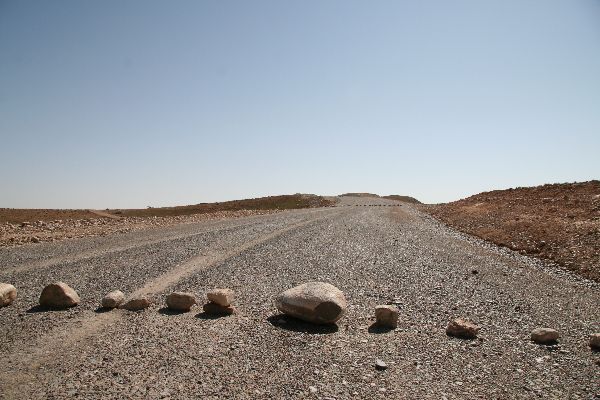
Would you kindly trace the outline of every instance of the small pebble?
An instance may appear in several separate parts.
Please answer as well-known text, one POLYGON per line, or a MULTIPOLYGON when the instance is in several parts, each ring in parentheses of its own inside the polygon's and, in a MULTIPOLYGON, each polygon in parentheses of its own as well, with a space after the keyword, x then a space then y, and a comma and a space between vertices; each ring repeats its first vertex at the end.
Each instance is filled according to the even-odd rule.
POLYGON ((388 366, 384 361, 380 359, 376 359, 375 364, 376 371, 377 370, 382 371, 387 369, 388 367, 388 366))

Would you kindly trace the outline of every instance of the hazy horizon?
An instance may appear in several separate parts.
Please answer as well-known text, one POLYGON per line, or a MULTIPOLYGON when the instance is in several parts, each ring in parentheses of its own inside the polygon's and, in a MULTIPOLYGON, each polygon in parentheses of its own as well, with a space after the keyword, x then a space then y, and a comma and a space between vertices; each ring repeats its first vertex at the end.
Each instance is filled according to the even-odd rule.
POLYGON ((384 1, 375 3, 348 1, 285 3, 273 1, 242 2, 72 1, 0 2, 0 183, 0 208, 134 208, 169 206, 297 193, 336 195, 348 192, 409 195, 427 203, 454 201, 486 190, 600 179, 600 1, 509 1, 498 3, 471 1, 444 2, 440 0, 419 2, 384 1))

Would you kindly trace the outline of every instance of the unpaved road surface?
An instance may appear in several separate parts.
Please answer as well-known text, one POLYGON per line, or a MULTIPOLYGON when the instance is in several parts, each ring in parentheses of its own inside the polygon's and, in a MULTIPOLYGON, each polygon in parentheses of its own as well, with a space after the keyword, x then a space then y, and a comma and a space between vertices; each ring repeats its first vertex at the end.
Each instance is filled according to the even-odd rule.
POLYGON ((384 199, 343 197, 338 207, 281 212, 277 214, 208 222, 0 250, 0 282, 10 282, 20 290, 15 304, 0 310, 0 397, 11 399, 72 398, 95 399, 115 398, 290 399, 384 399, 516 399, 520 398, 597 399, 600 392, 600 354, 589 351, 587 335, 600 331, 599 285, 453 231, 406 204, 384 199), (330 282, 345 291, 350 309, 336 327, 316 327, 279 316, 272 302, 277 293, 298 284, 314 280, 330 282), (164 296, 175 290, 195 292, 200 298, 213 287, 228 287, 236 290, 237 315, 210 319, 197 307, 188 313, 174 314, 164 308, 164 296), (83 301, 78 307, 64 311, 44 311, 35 307, 43 286, 60 279, 77 290, 83 301), (144 312, 113 311, 101 312, 97 308, 102 296, 113 289, 149 295, 156 303, 144 312), (468 341, 446 337, 444 327, 454 317, 467 317, 481 325, 480 340, 468 341), (385 332, 372 328, 375 305, 396 303, 401 311, 398 330, 385 332), (543 326, 553 327, 562 333, 559 347, 538 346, 529 341, 530 330, 543 326), (373 365, 377 358, 384 360, 390 368, 378 372, 373 365))

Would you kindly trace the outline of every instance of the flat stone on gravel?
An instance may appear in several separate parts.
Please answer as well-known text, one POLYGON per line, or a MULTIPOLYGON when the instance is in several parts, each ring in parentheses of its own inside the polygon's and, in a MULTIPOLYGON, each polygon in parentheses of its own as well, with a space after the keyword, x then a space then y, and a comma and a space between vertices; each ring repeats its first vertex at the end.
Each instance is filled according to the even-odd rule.
POLYGON ((196 304, 196 298, 193 293, 177 292, 173 292, 166 297, 166 303, 168 308, 172 310, 178 311, 182 311, 186 312, 191 310, 192 306, 196 304))
POLYGON ((591 349, 596 351, 600 351, 600 333, 597 333, 590 335, 589 341, 589 345, 591 349))
POLYGON ((547 328, 536 328, 531 333, 531 340, 538 344, 554 344, 559 338, 559 333, 555 329, 547 328))
POLYGON ((386 370, 388 367, 388 366, 384 361, 380 359, 376 359, 375 364, 375 368, 380 371, 386 370))
POLYGON ((110 292, 104 296, 101 302, 101 307, 106 308, 113 309, 118 307, 125 301, 125 297, 124 293, 119 290, 115 290, 110 292))
POLYGON ((376 325, 383 327, 395 329, 398 324, 398 318, 399 312, 397 307, 390 305, 379 305, 375 307, 376 325))
POLYGON ((322 282, 309 282, 289 289, 277 296, 275 303, 277 308, 285 314, 299 319, 318 324, 326 324, 333 323, 339 320, 345 312, 347 307, 347 303, 343 292, 331 284, 322 282))
POLYGON ((205 304, 204 303, 203 310, 206 314, 213 315, 230 315, 234 313, 236 309, 232 306, 222 306, 218 304, 210 302, 205 304))
POLYGON ((40 306, 47 308, 55 308, 59 309, 73 307, 79 304, 80 298, 76 291, 65 283, 61 282, 56 282, 46 286, 41 293, 39 301, 40 306))
POLYGON ((454 320, 449 323, 446 329, 446 334, 455 337, 465 339, 476 339, 480 327, 471 321, 460 318, 454 320))
POLYGON ((216 304, 226 307, 230 306, 233 302, 234 298, 234 291, 230 289, 222 288, 218 288, 210 291, 206 294, 209 301, 216 304))
POLYGON ((17 290, 13 285, 5 283, 0 283, 0 307, 4 307, 10 305, 16 298, 17 294, 17 290))
POLYGON ((151 303, 150 302, 146 296, 140 296, 136 297, 133 297, 127 300, 125 303, 121 304, 119 308, 125 309, 131 311, 139 311, 145 309, 149 307, 151 303))

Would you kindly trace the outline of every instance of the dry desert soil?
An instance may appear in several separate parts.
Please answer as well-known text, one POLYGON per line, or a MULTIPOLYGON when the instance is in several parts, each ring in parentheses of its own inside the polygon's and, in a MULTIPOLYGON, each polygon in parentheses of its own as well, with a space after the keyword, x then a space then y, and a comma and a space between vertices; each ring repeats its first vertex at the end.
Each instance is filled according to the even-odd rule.
POLYGON ((423 207, 424 211, 428 212, 443 222, 461 231, 525 254, 552 262, 590 279, 600 281, 600 180, 580 183, 552 184, 534 187, 499 190, 483 193, 450 203, 423 207))

